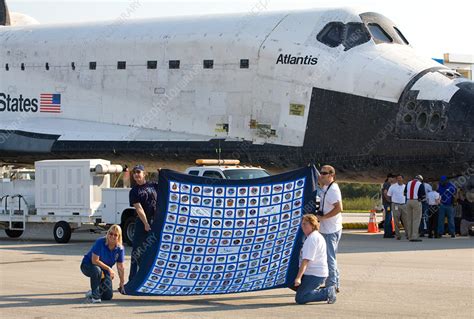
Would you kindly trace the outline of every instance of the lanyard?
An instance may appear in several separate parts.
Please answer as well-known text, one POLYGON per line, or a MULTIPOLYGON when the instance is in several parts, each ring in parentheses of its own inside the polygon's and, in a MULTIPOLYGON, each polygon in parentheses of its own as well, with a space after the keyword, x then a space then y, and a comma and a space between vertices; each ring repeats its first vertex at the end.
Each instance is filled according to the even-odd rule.
POLYGON ((325 198, 327 193, 332 185, 333 185, 334 181, 332 182, 328 185, 328 187, 324 193, 323 196, 321 211, 324 215, 324 210, 325 198))

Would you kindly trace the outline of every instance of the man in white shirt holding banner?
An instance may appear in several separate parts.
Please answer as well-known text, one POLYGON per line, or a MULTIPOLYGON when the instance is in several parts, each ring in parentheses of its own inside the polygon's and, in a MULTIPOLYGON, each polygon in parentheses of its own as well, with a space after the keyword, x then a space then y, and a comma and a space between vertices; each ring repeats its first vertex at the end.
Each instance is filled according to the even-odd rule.
POLYGON ((341 191, 337 183, 335 183, 335 170, 333 166, 326 165, 321 168, 320 172, 319 181, 322 186, 319 196, 321 200, 320 212, 318 212, 317 216, 320 223, 320 233, 325 239, 327 247, 327 259, 329 274, 326 280, 326 287, 335 286, 336 288, 336 292, 339 292, 339 273, 336 256, 338 246, 342 233, 342 211, 343 209, 341 191))

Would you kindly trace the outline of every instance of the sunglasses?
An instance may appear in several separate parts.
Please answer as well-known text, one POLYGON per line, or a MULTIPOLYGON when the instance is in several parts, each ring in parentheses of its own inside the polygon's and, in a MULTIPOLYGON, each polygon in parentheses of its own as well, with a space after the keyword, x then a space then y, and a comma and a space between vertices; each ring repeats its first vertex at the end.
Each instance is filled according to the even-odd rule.
POLYGON ((116 237, 120 236, 116 233, 109 233, 108 235, 111 236, 116 237))
POLYGON ((332 173, 323 171, 319 173, 321 174, 319 175, 329 175, 332 173))

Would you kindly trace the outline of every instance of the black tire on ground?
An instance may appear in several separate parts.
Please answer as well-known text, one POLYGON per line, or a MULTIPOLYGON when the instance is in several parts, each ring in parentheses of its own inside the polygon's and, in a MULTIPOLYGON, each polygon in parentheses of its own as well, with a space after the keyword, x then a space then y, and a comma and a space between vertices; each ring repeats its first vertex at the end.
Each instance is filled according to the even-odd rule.
POLYGON ((16 238, 20 237, 23 233, 23 230, 15 230, 5 229, 5 232, 8 237, 12 238, 16 238))
POLYGON ((129 217, 125 219, 125 220, 121 226, 122 228, 123 240, 127 245, 132 246, 132 241, 134 233, 135 227, 135 223, 136 217, 134 216, 129 216, 129 217))
POLYGON ((58 243, 65 243, 69 242, 70 238, 71 238, 72 230, 68 222, 62 221, 60 221, 55 224, 53 233, 54 235, 55 241, 58 243))

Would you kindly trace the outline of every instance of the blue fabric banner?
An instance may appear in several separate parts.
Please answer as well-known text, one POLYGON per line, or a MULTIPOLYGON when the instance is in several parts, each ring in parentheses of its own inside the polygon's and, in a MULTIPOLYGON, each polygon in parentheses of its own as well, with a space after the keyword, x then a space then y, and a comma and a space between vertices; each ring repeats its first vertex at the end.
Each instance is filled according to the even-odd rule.
POLYGON ((179 295, 218 294, 244 292, 292 286, 298 270, 298 262, 302 239, 300 224, 302 215, 314 211, 313 193, 315 185, 314 168, 308 167, 278 175, 248 180, 220 180, 186 175, 168 170, 160 170, 157 218, 145 243, 146 247, 137 275, 124 287, 128 295, 179 295))

